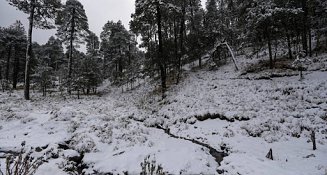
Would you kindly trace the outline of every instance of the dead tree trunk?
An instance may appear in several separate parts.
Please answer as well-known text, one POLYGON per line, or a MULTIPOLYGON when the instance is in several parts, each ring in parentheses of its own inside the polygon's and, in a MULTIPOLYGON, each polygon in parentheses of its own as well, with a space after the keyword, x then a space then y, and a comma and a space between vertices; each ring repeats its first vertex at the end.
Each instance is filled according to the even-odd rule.
POLYGON ((232 56, 232 59, 236 69, 238 72, 239 69, 237 65, 235 57, 233 52, 231 48, 226 41, 225 44, 228 48, 232 56))
MULTIPOLYGON (((215 50, 218 50, 216 49, 222 45, 225 45, 228 49, 232 57, 232 60, 235 66, 236 71, 240 70, 239 69, 237 65, 236 59, 234 54, 231 48, 227 42, 223 42, 225 43, 221 43, 217 45, 216 43, 215 48, 215 50)), ((214 52, 215 51, 211 52, 214 53, 214 52)))
POLYGON ((317 149, 316 144, 316 143, 315 133, 312 129, 311 138, 313 145, 313 150, 316 150, 317 149))
POLYGON ((273 160, 273 155, 272 150, 271 148, 266 156, 266 158, 271 159, 269 160, 273 160))

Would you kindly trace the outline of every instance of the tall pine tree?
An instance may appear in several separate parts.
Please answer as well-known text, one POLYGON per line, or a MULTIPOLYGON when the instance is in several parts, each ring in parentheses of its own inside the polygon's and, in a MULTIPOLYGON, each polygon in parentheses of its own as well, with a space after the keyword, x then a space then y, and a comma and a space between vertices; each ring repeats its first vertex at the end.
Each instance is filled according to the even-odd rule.
POLYGON ((52 22, 51 19, 54 19, 57 13, 58 8, 60 8, 61 4, 60 0, 6 0, 10 2, 9 3, 9 4, 28 14, 29 18, 28 40, 26 54, 25 77, 24 96, 26 100, 30 100, 30 63, 32 56, 32 37, 33 29, 34 27, 44 29, 50 29, 54 27, 52 22))
POLYGON ((68 0, 64 6, 63 10, 59 13, 56 23, 58 26, 57 35, 65 44, 69 46, 69 50, 70 52, 69 54, 68 71, 67 81, 68 91, 70 95, 71 93, 72 74, 73 70, 73 57, 74 43, 77 44, 83 43, 88 35, 88 21, 83 5, 77 0, 68 0))

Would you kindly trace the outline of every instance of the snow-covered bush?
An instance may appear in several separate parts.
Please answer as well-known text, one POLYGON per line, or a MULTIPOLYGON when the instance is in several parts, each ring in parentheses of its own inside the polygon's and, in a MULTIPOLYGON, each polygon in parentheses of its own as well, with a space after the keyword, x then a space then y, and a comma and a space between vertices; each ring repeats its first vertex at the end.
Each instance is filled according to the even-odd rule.
POLYGON ((58 111, 55 113, 53 118, 54 118, 59 121, 69 121, 76 116, 76 110, 72 107, 64 107, 62 108, 58 111))
POLYGON ((141 171, 140 175, 163 175, 167 174, 163 169, 161 165, 157 165, 155 158, 151 158, 151 157, 149 154, 140 165, 141 165, 141 167, 142 171, 141 171))
POLYGON ((254 137, 261 137, 261 136, 264 131, 268 131, 270 130, 269 126, 265 125, 261 123, 259 124, 246 123, 241 126, 241 129, 244 129, 247 133, 249 136, 254 137))
POLYGON ((113 127, 107 123, 106 124, 98 126, 93 125, 92 127, 91 125, 91 130, 96 133, 97 137, 99 137, 101 142, 104 143, 108 143, 108 144, 112 143, 112 139, 113 131, 112 132, 113 127))
POLYGON ((76 133, 73 137, 70 143, 70 147, 71 147, 79 152, 87 152, 85 153, 91 152, 96 150, 96 145, 94 141, 91 137, 84 133, 76 133))
POLYGON ((147 137, 149 134, 148 130, 143 128, 143 127, 133 125, 132 123, 125 128, 120 130, 119 134, 118 132, 115 138, 116 140, 120 140, 126 142, 127 144, 127 146, 133 146, 137 144, 144 144, 148 139, 148 137, 147 137))
POLYGON ((228 138, 233 137, 235 136, 235 132, 234 134, 233 130, 229 129, 225 129, 227 130, 224 132, 223 136, 228 138))
POLYGON ((25 153, 22 151, 16 156, 12 155, 7 157, 6 160, 6 166, 5 173, 1 172, 1 168, 0 170, 0 174, 13 175, 33 175, 41 164, 42 164, 42 157, 40 158, 35 158, 31 156, 31 152, 27 153, 25 153))

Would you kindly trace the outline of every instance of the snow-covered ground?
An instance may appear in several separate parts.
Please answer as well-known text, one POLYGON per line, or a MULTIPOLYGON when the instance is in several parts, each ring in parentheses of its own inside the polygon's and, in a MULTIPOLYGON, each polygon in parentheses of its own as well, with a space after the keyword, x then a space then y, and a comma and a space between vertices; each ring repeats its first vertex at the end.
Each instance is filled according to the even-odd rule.
MULTIPOLYGON (((217 169, 226 174, 274 175, 278 174, 293 175, 322 175, 327 174, 327 79, 326 65, 327 54, 318 58, 326 62, 312 65, 310 71, 305 72, 305 79, 300 81, 298 76, 288 76, 276 78, 264 79, 259 79, 280 70, 275 70, 241 75, 242 71, 235 73, 233 64, 229 64, 214 71, 209 71, 205 69, 193 71, 189 66, 179 85, 171 85, 166 99, 162 100, 157 86, 150 82, 146 82, 136 89, 122 93, 120 88, 113 87, 105 83, 100 89, 102 96, 84 96, 79 101, 75 96, 67 97, 57 94, 44 98, 37 93, 33 93, 33 101, 23 101, 23 94, 20 90, 12 94, 0 93, 0 167, 4 172, 6 151, 18 152, 21 148, 21 143, 26 142, 25 149, 33 152, 33 156, 38 157, 42 156, 47 161, 40 166, 36 174, 66 174, 70 171, 77 171, 75 158, 80 159, 84 166, 80 169, 87 174, 98 174, 110 172, 116 174, 126 172, 130 174, 138 174, 142 171, 141 162, 150 155, 150 160, 155 160, 157 165, 161 165, 165 171, 174 174, 217 174, 217 169), (189 141, 171 137, 162 130, 155 128, 156 124, 166 128, 174 135, 196 140, 228 154, 223 160, 220 167, 207 148, 189 141), (203 116, 207 114, 218 115, 225 117, 221 119, 209 119, 202 121, 197 120, 196 116, 203 116), (312 130, 316 132, 317 150, 313 151, 310 136, 312 130), (265 157, 271 147, 273 151, 274 160, 270 160, 265 157)), ((239 60, 239 66, 245 69, 248 64, 254 61, 239 60)), ((296 75, 291 70, 287 75, 296 75)))

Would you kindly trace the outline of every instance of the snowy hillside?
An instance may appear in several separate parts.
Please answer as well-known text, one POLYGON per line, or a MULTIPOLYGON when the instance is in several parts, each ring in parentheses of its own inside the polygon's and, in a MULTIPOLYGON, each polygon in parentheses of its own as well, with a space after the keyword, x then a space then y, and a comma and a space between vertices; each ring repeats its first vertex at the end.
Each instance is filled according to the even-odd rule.
MULTIPOLYGON (((164 172, 175 174, 252 174, 319 175, 325 174, 327 170, 327 100, 327 76, 326 67, 305 72, 305 79, 300 81, 295 71, 289 76, 268 79, 252 78, 271 74, 265 71, 243 75, 239 72, 235 72, 231 63, 215 71, 199 70, 186 72, 181 83, 170 87, 165 100, 161 100, 160 94, 156 93, 156 88, 152 83, 148 82, 133 90, 123 93, 119 88, 105 85, 101 88, 102 96, 84 96, 79 101, 75 96, 67 97, 56 93, 46 99, 37 93, 33 93, 34 100, 28 102, 23 100, 22 91, 0 94, 0 150, 1 170, 5 172, 5 157, 11 153, 18 153, 25 142, 24 150, 32 152, 32 157, 43 157, 43 164, 37 169, 36 174, 70 174, 74 173, 97 174, 106 173, 123 174, 121 173, 138 174, 143 170, 141 164, 149 155, 148 162, 161 166, 164 172), (316 132, 317 150, 313 151, 310 136, 312 130, 316 132), (267 159, 266 155, 271 147, 274 160, 267 159)), ((244 70, 247 64, 242 64, 244 70)))

